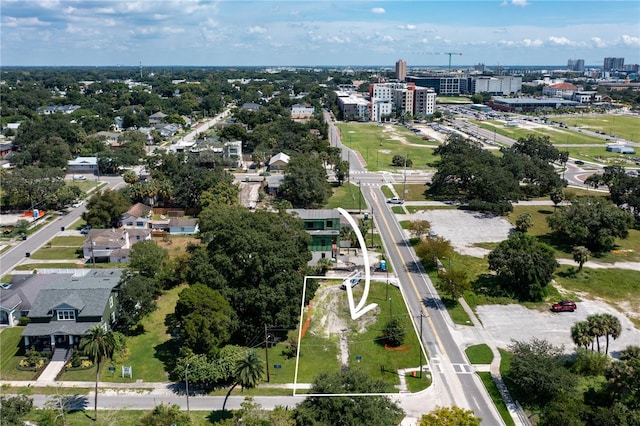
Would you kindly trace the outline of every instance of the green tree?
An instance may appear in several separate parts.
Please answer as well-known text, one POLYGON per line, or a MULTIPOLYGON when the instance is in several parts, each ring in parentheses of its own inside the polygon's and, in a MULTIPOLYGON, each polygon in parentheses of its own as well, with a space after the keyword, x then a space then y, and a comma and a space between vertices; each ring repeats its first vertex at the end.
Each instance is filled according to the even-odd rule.
POLYGON ((496 272, 502 288, 507 291, 511 292, 520 299, 534 301, 542 300, 545 288, 551 280, 557 264, 553 250, 540 242, 533 236, 526 233, 515 232, 509 235, 508 239, 500 243, 489 255, 488 260, 490 269, 496 272))
POLYGON ((0 397, 0 424, 7 426, 18 426, 24 424, 24 416, 31 412, 33 405, 33 400, 24 395, 20 395, 18 396, 6 397, 4 396, 0 397))
POLYGON ((141 275, 145 277, 154 278, 160 269, 162 264, 169 259, 168 258, 167 250, 161 247, 153 240, 145 240, 133 244, 130 251, 130 267, 135 270, 141 275))
POLYGON ((586 349, 593 344, 593 337, 591 334, 589 325, 585 320, 580 322, 576 322, 571 328, 571 336, 574 343, 579 347, 583 347, 586 349))
POLYGON ((412 160, 410 159, 406 156, 398 155, 394 155, 391 162, 393 166, 398 167, 407 167, 411 168, 413 164, 412 160))
MULTIPOLYGON (((386 426, 394 424, 399 424, 404 414, 401 408, 387 396, 340 397, 310 396, 298 405, 295 415, 297 426, 349 426, 359 424, 365 424, 371 426, 386 426)), ((311 391, 312 394, 376 393, 386 392, 386 385, 382 381, 370 379, 365 373, 358 370, 350 369, 336 373, 330 374, 324 372, 317 376, 313 383, 311 391)))
POLYGON ((605 200, 601 197, 581 197, 575 199, 571 205, 559 209, 551 216, 546 219, 551 229, 572 244, 585 246, 591 250, 598 252, 611 250, 615 245, 615 238, 626 238, 628 234, 628 228, 633 225, 633 215, 618 208, 609 201, 605 200))
POLYGON ((471 289, 471 286, 467 272, 468 271, 455 269, 441 271, 438 275, 438 289, 450 297, 455 301, 459 299, 465 292, 471 289))
POLYGON ((393 347, 397 347, 401 346, 404 342, 406 334, 406 331, 402 322, 399 318, 393 318, 386 324, 383 330, 383 339, 386 345, 393 347))
POLYGON ((456 406, 450 407, 438 407, 430 412, 422 416, 420 420, 419 426, 479 426, 482 419, 475 416, 473 411, 464 409, 456 406))
POLYGON ((416 237, 421 238, 429 232, 431 228, 431 224, 425 220, 414 220, 409 222, 407 229, 416 237))
POLYGON ((615 340, 620 336, 622 329, 620 321, 617 317, 611 314, 603 313, 605 314, 601 314, 603 323, 603 330, 605 334, 606 341, 605 354, 608 354, 609 344, 610 337, 615 340))
POLYGON ((158 405, 150 412, 144 415, 140 420, 140 425, 143 426, 174 426, 172 425, 188 426, 192 424, 191 419, 188 414, 182 411, 179 406, 175 404, 171 405, 162 403, 163 404, 158 405))
POLYGON ((175 311, 176 319, 180 326, 180 335, 183 345, 197 353, 210 354, 228 342, 231 335, 234 330, 235 323, 233 317, 233 310, 227 301, 218 290, 214 290, 202 284, 194 284, 180 292, 175 311))
POLYGON ((342 185, 345 180, 348 180, 349 176, 349 171, 350 165, 348 161, 339 161, 334 165, 334 169, 335 175, 339 185, 342 185))
POLYGON ((132 170, 126 170, 123 174, 123 179, 126 183, 131 184, 133 184, 139 181, 139 178, 137 174, 132 170))
POLYGON ((281 186, 282 197, 291 202, 294 207, 313 208, 324 205, 331 193, 327 178, 326 172, 319 157, 313 157, 299 155, 292 158, 287 168, 284 180, 281 186))
POLYGON ((577 378, 564 367, 566 356, 561 348, 555 347, 545 340, 534 339, 529 342, 521 342, 515 341, 509 346, 509 350, 512 354, 509 370, 505 376, 505 380, 513 393, 521 402, 535 406, 541 407, 557 398, 572 395, 577 384, 577 378))
POLYGON ((433 237, 421 240, 416 247, 416 253, 424 265, 431 268, 437 266, 437 259, 444 258, 449 258, 453 253, 453 248, 450 241, 440 236, 433 237))
POLYGON ((104 358, 111 358, 116 345, 115 339, 112 331, 108 331, 103 328, 101 324, 96 324, 89 329, 85 335, 81 338, 79 347, 85 354, 93 359, 95 365, 96 371, 94 406, 94 420, 97 420, 98 385, 99 381, 100 365, 104 358))
MULTIPOLYGON (((635 411, 637 413, 640 409, 640 353, 637 346, 630 346, 621 352, 619 361, 614 361, 605 375, 608 381, 608 385, 605 391, 611 398, 614 402, 619 403, 629 410, 635 411)), ((639 420, 637 414, 634 420, 639 420)))
POLYGON ((136 274, 125 274, 119 288, 117 321, 118 329, 126 334, 128 334, 132 327, 138 324, 142 318, 156 309, 156 303, 155 299, 159 293, 159 289, 156 283, 150 278, 136 274))
POLYGON ((551 190, 550 197, 551 200, 554 204, 554 210, 558 205, 563 202, 565 198, 563 190, 561 188, 557 188, 552 191, 551 190))
MULTIPOLYGON (((590 337, 591 336, 593 340, 594 338, 597 345, 597 351, 600 352, 601 350, 599 337, 605 336, 606 332, 606 327, 604 317, 600 314, 594 314, 587 316, 586 321, 588 325, 590 337)), ((593 344, 592 347, 593 350, 593 344)))
POLYGON ((239 384, 244 389, 250 389, 255 387, 263 377, 264 373, 264 363, 255 350, 251 350, 246 353, 245 357, 237 361, 234 371, 235 382, 226 395, 222 409, 225 410, 227 400, 234 388, 239 384))
POLYGON ((578 272, 582 270, 584 263, 586 263, 591 255, 591 253, 586 247, 582 246, 575 246, 572 250, 573 260, 579 265, 578 272))
POLYGON ((519 214, 516 220, 516 225, 515 227, 518 232, 527 232, 533 225, 533 219, 530 213, 526 212, 519 214))
POLYGON ((127 199, 117 191, 107 190, 95 194, 87 201, 87 211, 82 214, 82 218, 92 227, 101 229, 114 227, 118 227, 121 216, 129 209, 129 203, 127 199))

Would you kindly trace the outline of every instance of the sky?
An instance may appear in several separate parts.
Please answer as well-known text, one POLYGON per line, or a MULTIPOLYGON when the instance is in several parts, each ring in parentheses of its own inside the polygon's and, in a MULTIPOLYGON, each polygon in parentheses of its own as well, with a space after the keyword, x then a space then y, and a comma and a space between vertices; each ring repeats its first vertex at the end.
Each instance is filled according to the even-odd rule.
POLYGON ((183 65, 210 66, 337 66, 394 65, 396 60, 403 59, 411 66, 447 65, 449 58, 445 53, 463 53, 450 57, 453 65, 566 65, 568 59, 584 59, 587 65, 602 66, 604 57, 625 57, 625 64, 640 63, 640 1, 578 0, 372 1, 289 0, 285 1, 125 0, 0 0, 0 65, 5 66, 151 66, 183 65))

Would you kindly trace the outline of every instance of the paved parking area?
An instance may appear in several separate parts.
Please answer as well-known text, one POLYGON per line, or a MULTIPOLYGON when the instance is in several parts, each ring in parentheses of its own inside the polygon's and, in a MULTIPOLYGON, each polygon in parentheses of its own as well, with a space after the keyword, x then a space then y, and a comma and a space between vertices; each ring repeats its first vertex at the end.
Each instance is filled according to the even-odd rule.
POLYGON ((472 245, 481 242, 499 242, 505 240, 513 226, 503 217, 465 210, 445 209, 432 209, 418 212, 398 219, 415 220, 428 220, 431 224, 431 228, 436 234, 449 240, 457 251, 463 254, 479 257, 485 256, 490 251, 472 245))
MULTIPOLYGON (((494 340, 498 347, 505 348, 514 340, 523 341, 528 341, 534 338, 545 339, 556 346, 564 345, 567 352, 572 352, 575 347, 570 334, 571 327, 577 322, 586 320, 587 315, 603 313, 608 313, 617 317, 621 321, 622 329, 620 337, 616 340, 610 339, 609 352, 615 356, 616 352, 632 344, 637 345, 640 340, 640 330, 634 328, 628 318, 604 302, 596 300, 584 300, 577 302, 578 309, 574 312, 554 313, 546 309, 540 310, 528 309, 520 305, 481 305, 476 308, 476 312, 485 329, 494 340)), ((606 344, 605 338, 601 338, 600 342, 603 349, 606 344)))

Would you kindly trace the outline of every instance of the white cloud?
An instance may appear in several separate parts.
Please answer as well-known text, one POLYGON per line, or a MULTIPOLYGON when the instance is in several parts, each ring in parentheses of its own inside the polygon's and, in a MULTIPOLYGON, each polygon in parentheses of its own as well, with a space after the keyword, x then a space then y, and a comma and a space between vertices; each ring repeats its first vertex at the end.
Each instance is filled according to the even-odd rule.
POLYGON ((529 5, 530 4, 526 1, 528 0, 512 0, 512 4, 515 6, 519 6, 524 7, 529 5))
POLYGON ((560 37, 550 36, 548 39, 551 43, 555 45, 566 46, 570 46, 575 44, 574 42, 565 37, 560 37))
POLYGON ((349 38, 341 38, 337 36, 333 36, 333 37, 327 39, 326 41, 330 43, 337 44, 343 44, 348 43, 350 42, 349 38))
POLYGON ((533 39, 535 40, 528 39, 524 39, 523 41, 523 45, 527 47, 539 47, 543 45, 543 41, 539 39, 533 39))
POLYGON ((248 32, 251 34, 259 34, 266 33, 267 31, 267 29, 263 27, 259 26, 249 27, 248 32))
POLYGON ((380 7, 376 7, 371 9, 371 12, 375 14, 382 14, 386 13, 385 9, 380 7))
POLYGON ((640 37, 636 37, 627 35, 623 35, 622 38, 622 43, 627 46, 634 47, 640 47, 640 37))
POLYGON ((398 26, 399 29, 404 30, 414 30, 418 27, 416 25, 410 24, 404 25, 402 24, 398 26))
POLYGON ((386 35, 382 38, 383 43, 384 42, 390 42, 394 41, 393 37, 386 35))
POLYGON ((597 37, 592 37, 591 40, 596 47, 601 48, 607 47, 607 43, 602 40, 601 38, 597 37))

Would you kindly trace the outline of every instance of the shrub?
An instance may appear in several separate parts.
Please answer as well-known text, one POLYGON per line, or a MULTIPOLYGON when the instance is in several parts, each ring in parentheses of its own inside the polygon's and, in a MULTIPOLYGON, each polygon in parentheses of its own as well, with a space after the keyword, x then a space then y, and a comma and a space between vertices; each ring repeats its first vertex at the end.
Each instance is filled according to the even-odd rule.
POLYGON ((585 376, 596 376, 603 375, 610 364, 610 360, 607 354, 591 351, 580 347, 577 351, 576 357, 572 365, 572 369, 574 373, 585 376))
POLYGON ((384 329, 384 333, 383 337, 385 342, 388 346, 395 347, 401 346, 404 342, 406 332, 402 323, 397 317, 388 322, 384 329))

